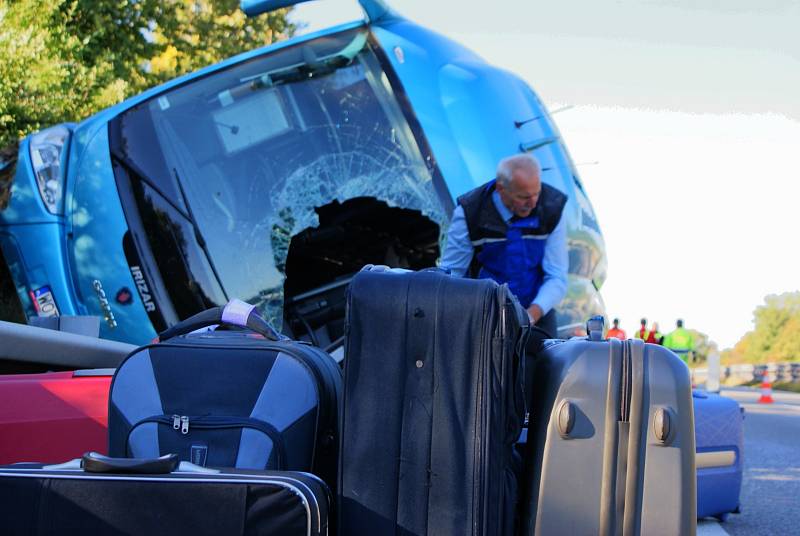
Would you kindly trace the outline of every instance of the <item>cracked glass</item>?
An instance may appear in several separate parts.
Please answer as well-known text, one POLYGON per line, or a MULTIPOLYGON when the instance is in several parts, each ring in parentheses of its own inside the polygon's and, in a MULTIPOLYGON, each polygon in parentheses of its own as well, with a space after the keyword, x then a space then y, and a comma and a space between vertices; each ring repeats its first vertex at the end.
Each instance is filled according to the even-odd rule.
POLYGON ((382 67, 361 29, 279 52, 207 77, 160 96, 135 109, 122 121, 123 151, 175 206, 184 209, 185 218, 194 219, 199 242, 204 244, 226 294, 253 303, 275 326, 281 326, 286 262, 291 238, 305 229, 319 225, 316 207, 366 196, 395 207, 418 210, 445 230, 447 218, 432 178, 382 67))

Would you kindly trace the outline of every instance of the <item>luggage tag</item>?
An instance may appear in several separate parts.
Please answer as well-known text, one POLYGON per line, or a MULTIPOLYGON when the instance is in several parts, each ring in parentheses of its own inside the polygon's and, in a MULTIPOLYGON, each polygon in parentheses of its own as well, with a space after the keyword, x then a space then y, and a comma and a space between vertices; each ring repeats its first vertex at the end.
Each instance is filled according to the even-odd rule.
POLYGON ((190 459, 191 463, 198 466, 205 467, 207 459, 208 446, 203 444, 193 444, 190 448, 190 459))

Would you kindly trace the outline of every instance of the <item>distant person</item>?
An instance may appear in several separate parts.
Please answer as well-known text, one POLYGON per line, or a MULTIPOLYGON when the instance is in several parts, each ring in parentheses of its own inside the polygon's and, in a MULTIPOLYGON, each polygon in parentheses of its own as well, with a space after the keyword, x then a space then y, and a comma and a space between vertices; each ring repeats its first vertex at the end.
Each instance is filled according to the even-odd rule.
POLYGON ((627 338, 625 331, 619 328, 619 319, 615 318, 613 321, 613 327, 609 329, 607 334, 607 338, 616 338, 622 340, 626 340, 627 338))
POLYGON ((568 261, 565 224, 563 213, 568 197, 556 188, 542 183, 540 165, 531 154, 518 154, 503 159, 498 166, 495 179, 460 196, 452 217, 440 266, 457 276, 492 279, 499 283, 506 283, 528 313, 531 323, 540 329, 533 331, 529 343, 529 353, 534 353, 542 339, 557 337, 555 308, 566 294, 568 261))
POLYGON ((664 336, 660 333, 657 322, 653 322, 651 329, 649 330, 645 339, 645 342, 659 345, 663 344, 664 336))
POLYGON ((690 359, 694 360, 693 351, 694 343, 692 333, 683 327, 683 320, 679 319, 676 322, 676 329, 666 335, 664 342, 664 346, 668 348, 678 355, 682 360, 688 364, 690 359))
POLYGON ((640 328, 635 332, 634 337, 637 339, 646 340, 648 334, 647 325, 647 321, 645 317, 640 320, 640 328))

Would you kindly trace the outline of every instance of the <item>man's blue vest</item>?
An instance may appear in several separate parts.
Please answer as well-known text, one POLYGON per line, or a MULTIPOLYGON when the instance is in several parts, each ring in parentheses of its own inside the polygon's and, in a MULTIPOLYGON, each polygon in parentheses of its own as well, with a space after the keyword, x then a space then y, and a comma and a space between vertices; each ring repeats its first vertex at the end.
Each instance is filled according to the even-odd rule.
POLYGON ((555 188, 543 183, 541 193, 536 206, 529 216, 522 218, 512 217, 509 223, 505 222, 493 202, 492 195, 495 189, 495 180, 458 197, 458 202, 463 208, 471 242, 475 252, 467 275, 477 278, 490 278, 501 284, 506 282, 524 307, 528 308, 535 298, 544 280, 542 265, 547 238, 558 224, 568 197, 555 188))

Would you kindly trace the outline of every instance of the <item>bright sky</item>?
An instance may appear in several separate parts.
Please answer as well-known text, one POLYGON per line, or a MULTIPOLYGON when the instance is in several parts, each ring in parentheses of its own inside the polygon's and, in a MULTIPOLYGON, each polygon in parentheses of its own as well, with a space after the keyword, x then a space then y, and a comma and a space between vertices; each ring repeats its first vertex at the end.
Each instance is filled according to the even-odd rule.
MULTIPOLYGON (((767 294, 800 290, 800 163, 800 4, 795 0, 561 0, 557 2, 495 0, 491 3, 466 0, 387 0, 402 14, 466 45, 490 62, 524 77, 552 111, 566 103, 575 107, 554 116, 573 156, 579 168, 606 240, 610 274, 602 290, 609 316, 621 318, 622 326, 631 333, 642 315, 669 331, 680 316, 688 326, 706 333, 723 348, 731 347, 752 325, 752 313, 767 294)), ((297 6, 294 19, 309 22, 309 30, 361 16, 356 0, 325 0, 297 6)))

